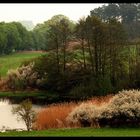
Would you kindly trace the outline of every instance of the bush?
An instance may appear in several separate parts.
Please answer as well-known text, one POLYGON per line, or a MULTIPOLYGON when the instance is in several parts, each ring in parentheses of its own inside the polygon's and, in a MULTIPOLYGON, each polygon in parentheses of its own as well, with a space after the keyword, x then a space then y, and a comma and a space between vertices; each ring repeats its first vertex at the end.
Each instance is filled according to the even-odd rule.
POLYGON ((75 99, 87 99, 93 95, 94 95, 93 86, 92 84, 87 85, 81 84, 76 86, 70 91, 69 95, 75 99))
POLYGON ((140 124, 140 91, 138 90, 122 90, 116 95, 109 99, 107 103, 101 104, 97 107, 94 105, 92 104, 96 102, 93 102, 91 105, 90 101, 85 104, 82 104, 76 108, 68 115, 67 120, 70 122, 75 123, 79 122, 81 125, 82 126, 102 126, 100 127, 107 126, 115 127, 130 126, 139 126, 140 124))
POLYGON ((29 87, 35 87, 37 79, 38 79, 38 75, 36 71, 35 73, 33 70, 34 63, 30 63, 30 64, 26 66, 22 66, 20 67, 15 70, 9 70, 8 72, 8 76, 6 81, 8 88, 15 90, 20 89, 25 89, 29 87))
POLYGON ((30 131, 32 129, 32 125, 35 121, 36 114, 34 110, 32 108, 32 102, 28 99, 26 100, 25 100, 22 102, 21 102, 19 106, 15 107, 12 108, 12 113, 17 115, 17 120, 21 120, 25 122, 24 123, 26 124, 27 131, 30 131))
MULTIPOLYGON (((60 87, 62 86, 60 84, 60 86, 59 85, 63 79, 62 77, 63 75, 61 73, 61 69, 59 73, 58 70, 56 58, 55 53, 51 52, 50 52, 46 55, 44 55, 35 60, 35 64, 33 68, 34 71, 38 73, 39 79, 37 82, 37 84, 38 88, 42 89, 46 89, 52 91, 50 90, 55 91, 59 91, 59 87, 60 87)), ((62 85, 64 85, 63 82, 62 85)))
POLYGON ((69 53, 67 57, 66 71, 64 73, 63 68, 63 56, 60 52, 59 56, 60 58, 59 66, 58 65, 56 60, 56 56, 55 53, 51 52, 48 53, 48 54, 41 57, 37 59, 36 58, 35 64, 33 69, 38 73, 39 78, 42 81, 38 80, 38 86, 40 89, 44 89, 55 92, 60 93, 66 93, 70 92, 71 89, 76 85, 82 81, 84 74, 83 76, 83 71, 81 71, 81 69, 77 63, 73 62, 73 59, 70 58, 73 58, 72 54, 69 53), (59 70, 58 71, 58 66, 59 68, 59 70))
POLYGON ((92 104, 87 103, 89 104, 82 103, 81 105, 77 107, 70 113, 66 119, 69 123, 81 123, 79 124, 83 127, 87 127, 91 126, 95 127, 99 127, 98 122, 96 119, 98 115, 99 111, 98 113, 98 107, 92 104))
POLYGON ((108 125, 114 127, 123 126, 138 126, 140 123, 140 91, 138 90, 132 90, 126 91, 128 90, 124 90, 120 92, 118 93, 120 94, 115 95, 110 101, 107 105, 102 108, 100 114, 98 118, 99 123, 103 126, 108 125))
POLYGON ((100 96, 107 95, 107 94, 112 92, 113 89, 110 82, 108 78, 103 78, 100 77, 92 79, 91 78, 76 86, 70 91, 69 95, 76 98, 81 99, 86 99, 93 96, 100 96))

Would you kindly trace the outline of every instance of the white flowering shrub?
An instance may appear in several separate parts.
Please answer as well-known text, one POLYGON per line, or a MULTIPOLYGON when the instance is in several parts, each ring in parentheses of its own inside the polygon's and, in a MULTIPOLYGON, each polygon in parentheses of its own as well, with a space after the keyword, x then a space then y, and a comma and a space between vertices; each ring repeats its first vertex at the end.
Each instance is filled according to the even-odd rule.
POLYGON ((112 127, 125 126, 139 126, 140 124, 140 90, 122 90, 124 91, 120 91, 117 95, 113 96, 109 102, 98 107, 90 103, 84 103, 77 107, 68 115, 67 120, 69 122, 76 123, 80 123, 82 127, 83 126, 93 126, 97 127, 101 126, 105 126, 107 125, 112 127))
POLYGON ((102 108, 98 117, 98 122, 99 120, 100 125, 120 126, 125 125, 131 126, 138 125, 140 124, 140 91, 138 90, 124 90, 120 92, 118 93, 120 94, 115 95, 106 106, 102 107, 102 108))
POLYGON ((25 66, 24 65, 20 67, 15 70, 9 70, 7 74, 8 74, 7 81, 8 88, 13 89, 24 89, 28 87, 31 87, 36 84, 37 78, 38 80, 38 76, 37 72, 34 72, 33 69, 34 63, 30 63, 29 65, 25 66))
POLYGON ((86 127, 88 126, 99 127, 98 122, 96 120, 98 113, 98 107, 97 107, 94 105, 90 103, 82 103, 81 105, 77 107, 69 114, 67 118, 66 117, 67 122, 75 124, 73 123, 80 123, 81 126, 86 127))

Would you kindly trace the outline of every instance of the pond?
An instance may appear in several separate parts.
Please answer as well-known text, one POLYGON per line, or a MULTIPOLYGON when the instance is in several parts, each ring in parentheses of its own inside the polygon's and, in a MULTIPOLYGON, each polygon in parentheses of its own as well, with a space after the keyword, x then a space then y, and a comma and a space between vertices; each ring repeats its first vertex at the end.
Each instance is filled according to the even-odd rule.
MULTIPOLYGON (((18 105, 19 104, 11 104, 9 100, 0 100, 0 131, 3 131, 7 129, 20 129, 25 130, 26 128, 26 126, 24 122, 22 121, 18 121, 17 119, 17 115, 12 114, 12 107, 14 107, 18 105)), ((33 111, 34 109, 37 113, 42 107, 43 106, 33 104, 33 111)))

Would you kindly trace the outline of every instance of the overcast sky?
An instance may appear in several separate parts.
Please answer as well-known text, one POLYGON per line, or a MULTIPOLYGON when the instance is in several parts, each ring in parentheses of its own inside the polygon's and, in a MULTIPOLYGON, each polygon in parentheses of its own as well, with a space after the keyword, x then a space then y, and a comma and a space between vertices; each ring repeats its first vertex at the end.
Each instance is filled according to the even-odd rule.
POLYGON ((79 3, 71 4, 73 3, 65 4, 59 4, 61 3, 56 4, 46 3, 42 4, 36 3, 37 4, 33 3, 35 4, 0 4, 0 22, 3 21, 7 22, 25 20, 32 20, 34 24, 41 23, 49 19, 53 16, 58 14, 62 14, 69 17, 72 20, 76 21, 80 18, 84 16, 86 16, 90 14, 90 10, 94 9, 95 8, 99 7, 103 5, 103 3, 94 3, 88 4, 84 3, 78 4, 79 3))

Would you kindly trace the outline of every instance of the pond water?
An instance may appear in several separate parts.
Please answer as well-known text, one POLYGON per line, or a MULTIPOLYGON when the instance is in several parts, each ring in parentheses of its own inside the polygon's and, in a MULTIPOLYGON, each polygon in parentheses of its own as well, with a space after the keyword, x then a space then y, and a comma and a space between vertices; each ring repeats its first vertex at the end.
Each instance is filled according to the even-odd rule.
MULTIPOLYGON (((11 104, 9 100, 0 100, 0 131, 2 131, 6 129, 21 129, 25 130, 26 128, 26 126, 24 122, 22 121, 18 121, 17 119, 17 115, 13 115, 11 111, 12 111, 12 107, 14 107, 18 105, 19 104, 11 104)), ((33 110, 35 110, 37 112, 43 107, 39 105, 34 105, 33 103, 33 110)))

